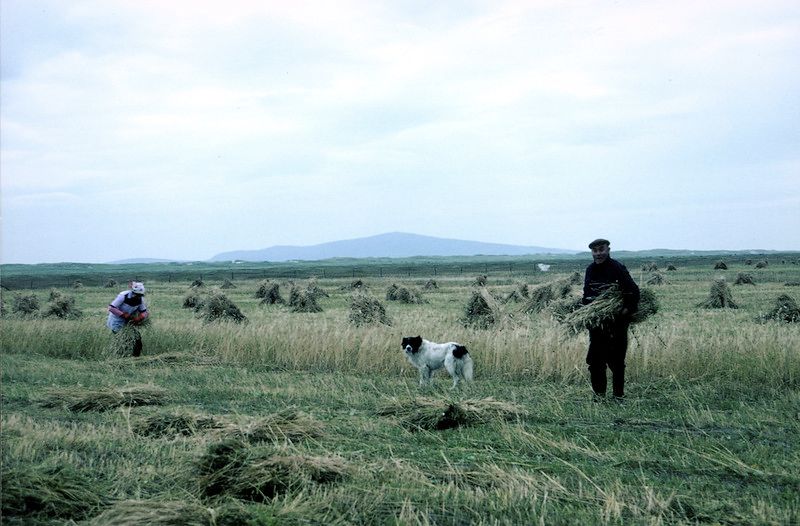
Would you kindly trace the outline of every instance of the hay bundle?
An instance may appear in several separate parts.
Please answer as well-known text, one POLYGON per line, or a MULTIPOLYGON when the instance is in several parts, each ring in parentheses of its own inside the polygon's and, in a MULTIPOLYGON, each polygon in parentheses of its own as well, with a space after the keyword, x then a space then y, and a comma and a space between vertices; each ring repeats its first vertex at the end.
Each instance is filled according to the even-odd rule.
POLYGON ((480 275, 475 278, 473 282, 473 286, 483 287, 487 285, 487 281, 488 279, 486 275, 480 275))
MULTIPOLYGON (((263 282, 258 288, 255 294, 257 298, 261 298, 261 304, 267 304, 271 305, 278 304, 285 304, 285 300, 281 295, 278 283, 263 282)), ((291 291, 295 291, 294 287, 291 291)))
POLYGON ((136 433, 144 436, 157 437, 191 436, 208 429, 221 429, 224 425, 216 417, 186 412, 174 412, 172 413, 161 413, 149 416, 140 421, 133 429, 136 433))
POLYGON ((753 264, 753 260, 751 259, 746 259, 744 263, 744 264, 748 266, 752 266, 753 264))
POLYGON ((487 329, 496 323, 500 318, 499 310, 495 300, 487 290, 473 291, 470 299, 465 306, 461 322, 465 326, 470 326, 481 329, 487 329))
POLYGON ((28 517, 31 523, 39 523, 38 518, 81 520, 93 508, 105 504, 105 499, 97 490, 98 485, 94 476, 90 476, 66 464, 56 466, 44 464, 32 466, 7 467, 8 464, 4 458, 0 489, 0 508, 5 519, 28 517))
POLYGON ((113 279, 110 279, 105 283, 104 288, 114 288, 118 286, 118 282, 117 281, 113 279))
POLYGON ((31 316, 37 314, 40 308, 39 298, 33 294, 23 295, 19 294, 15 294, 13 299, 12 308, 12 312, 25 316, 31 316))
POLYGON ((671 264, 667 266, 667 271, 677 271, 677 267, 674 265, 671 264))
POLYGON ((574 312, 578 309, 583 307, 582 301, 581 297, 572 296, 559 300, 555 300, 549 304, 548 308, 551 313, 553 318, 558 321, 563 321, 566 316, 574 312))
POLYGON ((76 281, 73 282, 72 287, 72 288, 77 289, 79 289, 83 287, 83 285, 81 281, 76 280, 76 281))
POLYGON ((727 270, 728 268, 725 262, 723 261, 719 261, 715 263, 714 268, 716 270, 727 270))
POLYGON ((762 316, 762 320, 771 320, 789 323, 800 323, 800 308, 795 300, 790 296, 786 294, 781 294, 776 300, 771 310, 762 316))
POLYGON ((723 279, 717 279, 712 283, 708 298, 705 301, 698 304, 698 307, 709 308, 729 308, 736 309, 739 307, 733 299, 731 292, 725 280, 723 279))
POLYGON ((409 287, 399 287, 395 284, 393 284, 387 289, 386 300, 391 301, 396 301, 407 304, 421 304, 426 303, 419 292, 409 287))
POLYGON ((640 291, 640 298, 637 310, 631 318, 631 323, 640 323, 651 316, 657 313, 660 308, 660 304, 654 291, 647 288, 642 288, 640 291))
POLYGON ((199 503, 180 501, 141 500, 125 500, 116 503, 110 508, 87 522, 86 526, 105 526, 109 525, 122 526, 141 526, 145 525, 158 526, 215 526, 214 510, 206 507, 199 503))
POLYGON ((769 267, 768 266, 768 262, 765 260, 761 260, 755 264, 755 268, 757 269, 761 269, 769 267))
POLYGON ((580 274, 574 273, 568 277, 542 284, 529 289, 528 299, 522 310, 527 314, 531 314, 539 312, 546 308, 552 301, 563 299, 570 295, 575 284, 580 283, 580 274))
POLYGON ((644 265, 643 264, 642 270, 646 272, 655 272, 659 270, 659 268, 656 262, 652 261, 648 263, 644 265))
POLYGON ((205 286, 203 281, 200 279, 195 279, 190 286, 192 288, 201 288, 205 286))
POLYGON ((294 441, 321 436, 323 427, 321 423, 308 414, 293 408, 287 408, 275 413, 271 414, 250 423, 246 426, 232 429, 234 436, 238 436, 252 443, 257 442, 271 442, 294 441))
POLYGON ((113 356, 122 358, 132 356, 137 346, 137 343, 141 342, 141 334, 138 328, 131 324, 126 324, 122 329, 111 337, 110 354, 113 356))
POLYGON ((226 495, 240 499, 262 502, 287 492, 301 490, 313 485, 334 483, 345 479, 353 469, 342 459, 337 457, 325 457, 296 454, 284 449, 260 448, 252 448, 237 440, 227 440, 210 446, 197 465, 197 472, 200 492, 206 496, 226 495))
POLYGON ((492 422, 514 420, 518 417, 527 415, 526 410, 515 404, 499 401, 493 398, 473 399, 458 401, 452 401, 427 398, 419 398, 408 400, 400 400, 393 397, 378 409, 378 415, 394 417, 406 428, 413 431, 420 430, 442 430, 488 423, 492 422))
POLYGON ((514 290, 504 296, 501 301, 504 303, 518 303, 524 300, 524 298, 518 290, 514 290))
POLYGON ((225 279, 220 287, 220 288, 225 290, 238 288, 237 287, 231 280, 225 279))
MULTIPOLYGON (((562 323, 573 333, 577 333, 587 329, 601 328, 614 323, 620 318, 623 307, 623 295, 618 285, 611 285, 589 304, 576 307, 571 312, 565 309, 560 316, 553 316, 562 323)), ((658 311, 659 304, 655 293, 649 289, 641 289, 638 310, 629 318, 629 323, 640 323, 658 311)))
POLYGON ((316 296, 312 295, 305 291, 293 286, 290 292, 290 297, 289 304, 292 312, 301 313, 311 313, 322 312, 323 310, 316 301, 316 296))
POLYGON ((792 281, 790 282, 785 282, 783 286, 794 287, 800 286, 800 282, 796 281, 792 281))
POLYGON ((53 298, 51 293, 51 300, 44 313, 44 317, 56 317, 62 319, 76 319, 82 317, 82 311, 75 306, 75 298, 71 296, 58 295, 53 298))
POLYGON ((739 273, 735 282, 734 281, 734 285, 741 285, 746 284, 755 285, 752 274, 746 273, 739 273))
POLYGON ((351 290, 349 291, 358 290, 362 290, 367 288, 367 286, 361 279, 358 279, 354 280, 347 286, 342 287, 342 290, 351 290))
POLYGON ((329 297, 328 293, 318 285, 318 282, 316 278, 309 279, 306 289, 306 293, 316 299, 322 297, 329 297))
POLYGON ((220 290, 215 290, 210 293, 199 312, 200 317, 207 323, 218 321, 232 321, 236 323, 246 322, 247 318, 233 302, 220 290))
POLYGON ((53 301, 58 299, 62 297, 63 293, 59 290, 54 288, 51 288, 49 292, 48 299, 48 301, 53 301))
POLYGON ((100 412, 124 406, 158 405, 164 402, 166 398, 166 391, 159 387, 151 385, 131 385, 120 388, 91 389, 75 388, 54 388, 46 391, 46 395, 39 403, 41 407, 49 408, 62 407, 73 412, 86 412, 95 411, 100 412))
POLYGON ((662 273, 656 272, 649 277, 646 282, 647 285, 661 285, 669 283, 662 273))
POLYGON ((432 279, 429 279, 425 284, 423 288, 425 289, 423 290, 434 290, 438 289, 438 285, 436 281, 432 279))
POLYGON ((379 323, 391 326, 391 320, 388 316, 384 305, 377 299, 368 294, 362 293, 352 294, 350 301, 350 308, 349 321, 357 326, 379 323))
POLYGON ((205 305, 205 301, 201 295, 197 294, 194 290, 190 290, 184 298, 182 305, 183 308, 190 308, 196 311, 200 311, 205 305))

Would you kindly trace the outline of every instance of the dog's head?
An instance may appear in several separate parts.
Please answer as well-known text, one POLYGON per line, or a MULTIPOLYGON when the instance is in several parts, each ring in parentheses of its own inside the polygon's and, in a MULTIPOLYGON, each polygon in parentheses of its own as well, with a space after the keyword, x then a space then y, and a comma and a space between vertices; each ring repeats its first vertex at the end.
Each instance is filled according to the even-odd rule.
POLYGON ((419 351, 423 340, 420 335, 415 337, 403 337, 402 340, 401 346, 404 351, 409 354, 413 354, 419 351))

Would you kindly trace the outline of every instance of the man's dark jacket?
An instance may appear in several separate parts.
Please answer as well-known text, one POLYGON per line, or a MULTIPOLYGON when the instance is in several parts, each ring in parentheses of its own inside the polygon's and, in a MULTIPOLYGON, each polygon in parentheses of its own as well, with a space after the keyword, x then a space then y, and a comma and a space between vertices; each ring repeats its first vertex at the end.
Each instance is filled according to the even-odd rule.
POLYGON ((618 284, 623 295, 623 307, 628 309, 629 316, 637 311, 640 298, 639 288, 633 280, 624 264, 609 257, 601 264, 592 263, 587 267, 584 281, 583 304, 589 304, 607 288, 613 284, 618 284))

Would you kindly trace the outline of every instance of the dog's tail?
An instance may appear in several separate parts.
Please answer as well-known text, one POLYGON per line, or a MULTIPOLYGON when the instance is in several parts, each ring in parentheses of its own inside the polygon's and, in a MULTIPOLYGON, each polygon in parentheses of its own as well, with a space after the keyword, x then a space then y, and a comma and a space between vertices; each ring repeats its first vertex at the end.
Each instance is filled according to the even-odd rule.
POLYGON ((466 381, 472 381, 473 377, 473 362, 465 346, 461 345, 457 345, 453 351, 453 356, 461 361, 461 369, 463 377, 466 381))

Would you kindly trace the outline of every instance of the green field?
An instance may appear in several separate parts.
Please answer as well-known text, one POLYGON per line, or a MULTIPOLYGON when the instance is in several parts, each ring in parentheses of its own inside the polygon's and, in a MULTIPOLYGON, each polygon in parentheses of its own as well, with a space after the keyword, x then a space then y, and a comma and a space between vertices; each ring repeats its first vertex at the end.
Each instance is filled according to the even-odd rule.
POLYGON ((754 268, 764 256, 622 258, 641 287, 652 274, 642 267, 655 260, 668 283, 651 287, 660 303, 660 312, 633 327, 628 356, 627 401, 623 404, 591 402, 585 359, 587 336, 568 334, 547 309, 528 315, 524 302, 500 301, 512 292, 569 276, 588 262, 578 258, 554 259, 550 273, 535 270, 535 261, 516 258, 340 262, 336 264, 250 265, 247 273, 220 267, 167 269, 163 266, 4 266, 2 332, 2 522, 6 524, 441 524, 798 524, 800 514, 800 324, 759 320, 783 293, 800 301, 800 270, 795 255, 770 255, 767 268, 754 268), (421 390, 398 345, 402 336, 419 334, 433 341, 460 341, 475 359, 475 382, 454 393, 446 376, 438 372, 433 388, 421 390), (111 338, 104 326, 107 304, 123 287, 105 288, 108 278, 124 282, 134 277, 146 280, 152 323, 143 329, 144 355, 138 359, 110 354, 111 338), (201 295, 231 278, 236 288, 223 291, 247 318, 247 323, 206 322, 183 304, 193 279, 204 279, 201 295), (254 295, 261 279, 270 278, 288 301, 291 281, 305 288, 311 275, 328 296, 318 298, 322 313, 295 313, 286 305, 263 305, 254 295), (496 301, 497 322, 487 330, 464 326, 461 319, 481 273, 496 301), (350 323, 353 279, 360 279, 385 306, 391 325, 350 323), (52 286, 74 299, 83 316, 69 320, 44 316, 52 286), (701 309, 715 278, 725 276, 738 309, 701 309), (405 304, 385 299, 391 284, 415 288, 427 303, 405 304), (15 297, 33 294, 40 301, 40 315, 14 313, 15 297), (739 273, 751 274, 756 285, 733 285, 739 273), (718 259, 727 260, 728 271, 712 268, 718 259), (438 288, 424 288, 431 278, 438 288))

